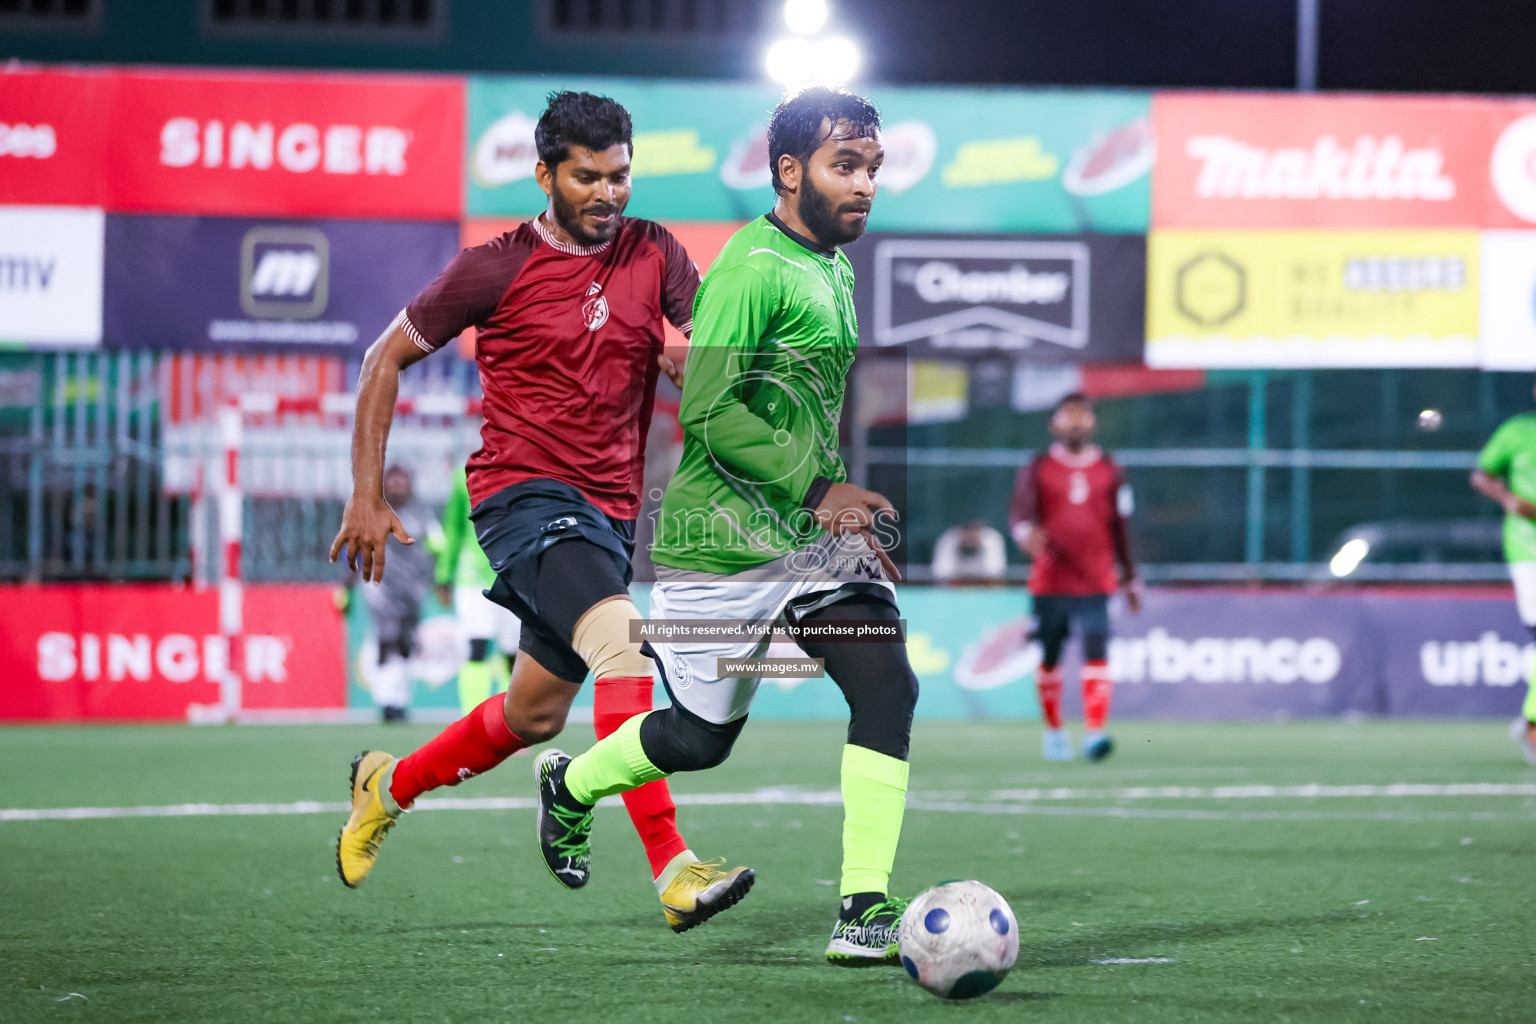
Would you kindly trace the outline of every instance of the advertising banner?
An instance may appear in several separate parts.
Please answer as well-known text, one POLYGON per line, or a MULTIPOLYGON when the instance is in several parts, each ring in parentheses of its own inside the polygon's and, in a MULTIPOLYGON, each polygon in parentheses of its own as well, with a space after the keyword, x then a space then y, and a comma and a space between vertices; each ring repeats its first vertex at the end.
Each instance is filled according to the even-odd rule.
POLYGON ((463 81, 421 76, 306 74, 167 71, 118 73, 109 144, 102 170, 109 184, 108 208, 114 211, 303 217, 309 216, 439 220, 458 219, 462 205, 463 81))
POLYGON ((1044 362, 1141 362, 1144 338, 1145 238, 1137 235, 1027 236, 973 236, 899 235, 874 231, 846 249, 855 268, 861 344, 934 356, 1009 353, 1044 362))
POLYGON ((1514 600, 1493 598, 1447 600, 1415 596, 1373 597, 1365 599, 1365 606, 1378 640, 1381 683, 1388 711, 1395 715, 1515 717, 1524 701, 1536 651, 1529 631, 1520 623, 1514 600))
POLYGON ((102 206, 106 198, 106 147, 117 77, 106 71, 42 71, 0 70, 0 202, 11 203, 102 206))
POLYGON ((1484 370, 1513 371, 1536 371, 1536 230, 1496 230, 1483 232, 1481 236, 1481 365, 1484 370))
MULTIPOLYGON (((886 88, 869 94, 882 111, 885 161, 871 224, 884 230, 1144 233, 1148 220, 1148 181, 1155 154, 1146 93, 886 88)), ((631 111, 635 132, 633 215, 658 220, 745 221, 771 210, 773 203, 765 124, 779 97, 772 87, 723 83, 679 83, 591 79, 563 83, 614 97, 631 111)), ((545 79, 478 77, 469 82, 466 201, 470 216, 525 215, 541 211, 546 200, 533 178, 537 154, 532 135, 550 86, 545 79)))
POLYGON ((244 591, 245 634, 232 642, 218 633, 218 594, 164 585, 60 585, 36 587, 0 587, 0 617, 8 624, 0 639, 0 670, 7 682, 0 690, 0 720, 83 719, 185 720, 189 704, 217 704, 221 680, 230 672, 242 679, 243 706, 249 710, 339 708, 345 705, 344 633, 330 587, 313 585, 249 586, 244 591))
POLYGON ((1237 228, 1476 227, 1484 222, 1491 104, 1482 100, 1441 97, 1365 96, 1307 96, 1291 94, 1194 94, 1158 94, 1152 103, 1158 158, 1151 205, 1154 228, 1223 229, 1237 228))
POLYGON ((1479 240, 1476 232, 1435 231, 1413 232, 1153 232, 1148 242, 1147 363, 1155 367, 1463 367, 1479 365, 1479 240))
POLYGON ((338 221, 264 221, 247 219, 110 215, 106 227, 105 323, 108 346, 134 349, 159 348, 335 354, 355 353, 369 344, 458 251, 457 223, 338 221))
POLYGON ((1488 110, 1490 146, 1486 173, 1489 184, 1484 224, 1493 227, 1525 227, 1536 224, 1536 104, 1529 101, 1489 101, 1488 110))
POLYGON ((104 214, 99 208, 24 206, 0 208, 0 344, 37 348, 66 346, 83 348, 100 344, 102 333, 104 214))

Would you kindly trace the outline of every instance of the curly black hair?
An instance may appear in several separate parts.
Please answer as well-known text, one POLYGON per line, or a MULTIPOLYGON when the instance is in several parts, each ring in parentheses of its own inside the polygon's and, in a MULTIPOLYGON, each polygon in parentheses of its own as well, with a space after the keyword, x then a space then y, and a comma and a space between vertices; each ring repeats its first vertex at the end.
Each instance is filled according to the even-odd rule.
POLYGON ((535 141, 539 159, 552 169, 569 157, 571 145, 577 145, 599 152, 621 143, 633 151, 631 118, 627 110, 613 99, 584 92, 558 91, 548 94, 546 107, 535 128, 535 141))
POLYGON ((771 115, 768 127, 769 160, 773 186, 776 193, 782 193, 783 187, 779 172, 779 158, 786 154, 793 156, 803 164, 809 161, 816 149, 835 134, 841 139, 873 138, 881 124, 879 111, 870 100, 843 89, 824 86, 814 86, 785 97, 771 115), (844 122, 848 127, 839 130, 844 122))

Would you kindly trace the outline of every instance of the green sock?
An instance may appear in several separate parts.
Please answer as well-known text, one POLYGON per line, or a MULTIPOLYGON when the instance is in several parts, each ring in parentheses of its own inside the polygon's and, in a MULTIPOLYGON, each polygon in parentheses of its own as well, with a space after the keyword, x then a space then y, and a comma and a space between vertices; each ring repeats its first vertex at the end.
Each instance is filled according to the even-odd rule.
POLYGON ((462 714, 466 715, 491 696, 493 668, 487 661, 471 661, 464 664, 460 669, 457 680, 458 695, 462 714))
POLYGON ((1522 714, 1526 722, 1536 722, 1536 674, 1528 682, 1528 693, 1522 709, 1522 714))
POLYGON ((887 893, 904 814, 909 768, 908 763, 860 746, 844 745, 841 769, 841 787, 845 813, 843 836, 844 855, 841 882, 841 895, 869 892, 887 893))
POLYGON ((575 799, 586 804, 594 804, 600 798, 625 792, 668 775, 653 765, 644 752, 640 738, 640 726, 646 715, 637 715, 630 718, 614 732, 574 759, 566 769, 565 785, 575 799))

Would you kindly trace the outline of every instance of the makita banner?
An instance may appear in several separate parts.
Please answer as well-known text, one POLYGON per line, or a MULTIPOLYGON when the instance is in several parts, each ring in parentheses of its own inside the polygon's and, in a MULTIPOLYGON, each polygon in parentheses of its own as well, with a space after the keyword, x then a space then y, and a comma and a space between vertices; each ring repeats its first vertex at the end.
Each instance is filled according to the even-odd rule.
POLYGON ((458 224, 422 222, 298 221, 111 215, 107 218, 104 320, 108 347, 343 354, 366 347, 458 251, 458 224))
POLYGON ((308 216, 441 220, 456 219, 461 213, 464 94, 461 80, 413 76, 204 72, 119 73, 106 163, 110 210, 297 217, 308 216))
POLYGON ((185 720, 190 704, 217 704, 221 681, 231 673, 241 681, 242 706, 248 710, 340 708, 345 705, 344 627, 328 585, 248 586, 244 592, 245 634, 234 639, 219 635, 217 593, 164 585, 0 586, 0 617, 8 626, 0 635, 0 720, 120 719, 185 720))
MULTIPOLYGON (((1290 94, 1157 94, 1152 105, 1158 157, 1152 192, 1153 228, 1476 227, 1484 222, 1490 169, 1491 116, 1500 106, 1494 101, 1451 97, 1305 96, 1290 94)), ((1513 165, 1529 146, 1522 133, 1508 147, 1513 165)), ((1527 195, 1526 186, 1515 184, 1511 194, 1527 195)), ((1511 178, 1530 173, 1517 168, 1511 178)))
POLYGON ((925 356, 1011 353, 1042 362, 1141 362, 1143 347, 1147 241, 1138 235, 1023 236, 908 235, 874 232, 846 248, 860 285, 854 294, 859 313, 861 345, 878 349, 904 350, 925 356))

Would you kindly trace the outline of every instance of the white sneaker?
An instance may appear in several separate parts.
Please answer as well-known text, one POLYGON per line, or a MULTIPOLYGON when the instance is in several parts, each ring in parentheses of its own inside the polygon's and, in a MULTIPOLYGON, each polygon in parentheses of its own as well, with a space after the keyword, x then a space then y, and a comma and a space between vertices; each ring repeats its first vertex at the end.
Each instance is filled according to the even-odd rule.
POLYGON ((1074 755, 1072 738, 1070 732, 1064 728, 1058 729, 1047 729, 1042 732, 1042 757, 1048 761, 1071 761, 1074 755))

